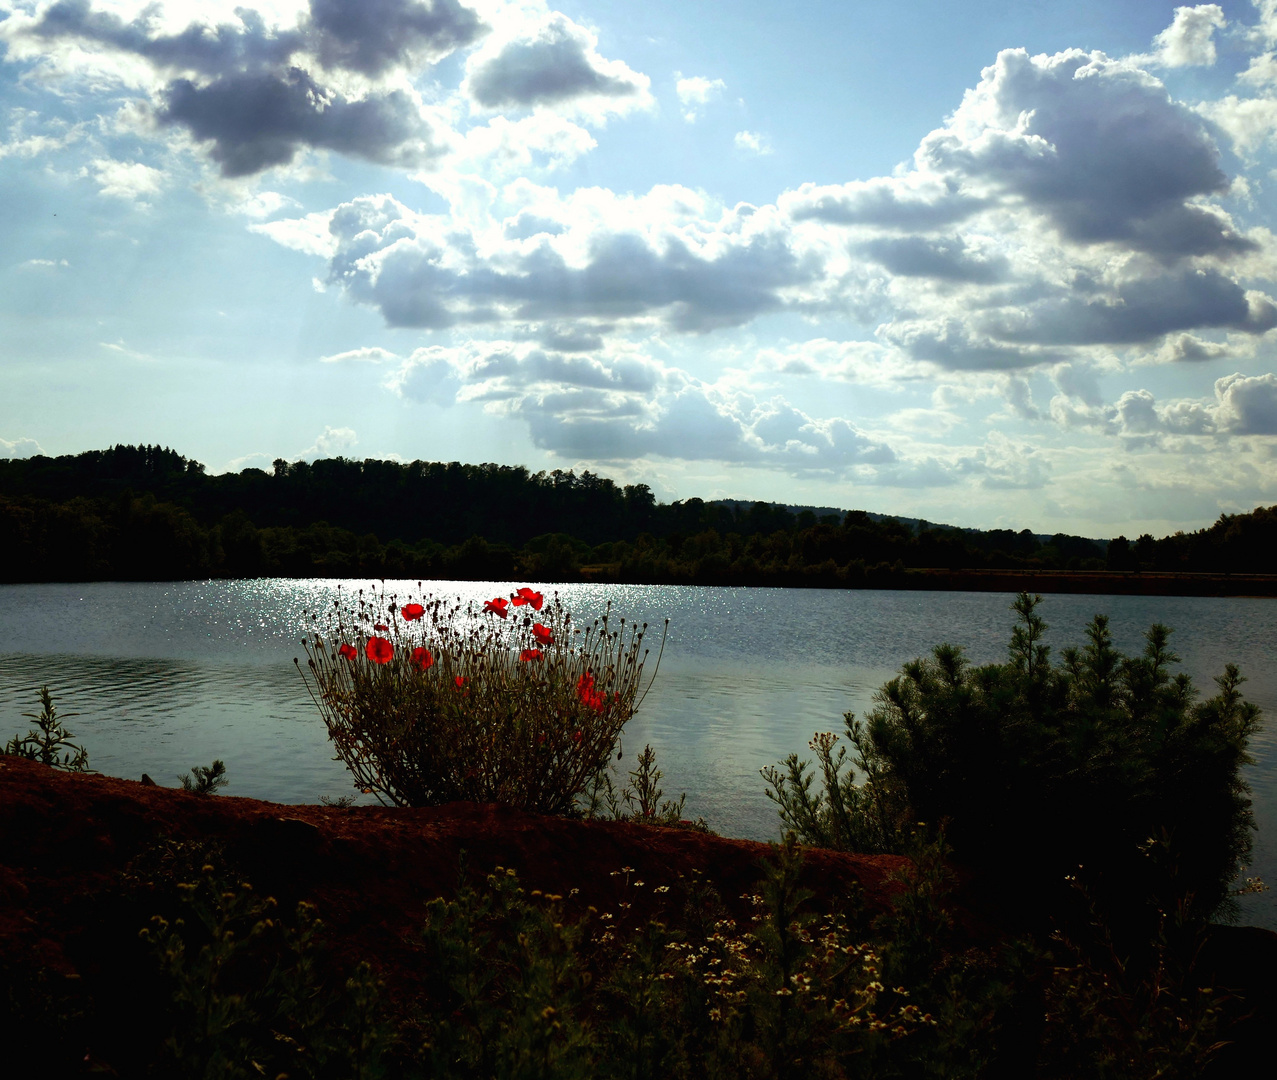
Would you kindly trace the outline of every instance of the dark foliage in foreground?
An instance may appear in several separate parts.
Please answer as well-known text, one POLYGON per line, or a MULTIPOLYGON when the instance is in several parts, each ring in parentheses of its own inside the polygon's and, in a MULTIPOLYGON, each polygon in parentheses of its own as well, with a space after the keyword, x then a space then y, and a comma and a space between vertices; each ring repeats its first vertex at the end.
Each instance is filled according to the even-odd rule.
POLYGON ((305 902, 288 912, 230 872, 217 849, 168 843, 145 852, 113 888, 162 911, 116 947, 118 963, 96 980, 71 984, 34 967, 0 969, 0 1013, 10 1048, 52 1078, 92 1071, 125 1077, 430 1077, 442 1080, 620 1078, 994 1077, 1196 1077, 1213 1055, 1223 1015, 1214 993, 1130 979, 1126 972, 1062 950, 1052 958, 1022 942, 976 946, 954 927, 941 848, 919 848, 889 913, 869 921, 851 895, 836 910, 817 910, 800 882, 801 855, 792 838, 774 850, 752 903, 753 916, 738 922, 704 876, 658 884, 619 867, 622 900, 603 912, 576 896, 523 890, 514 872, 498 867, 482 878, 462 870, 458 895, 432 901, 420 936, 401 943, 416 974, 393 991, 367 963, 345 964, 328 948, 321 912, 305 902), (122 994, 138 1014, 133 1023, 109 1023, 122 994))
POLYGON ((955 645, 939 645, 930 657, 912 661, 878 692, 876 708, 863 722, 846 715, 857 778, 832 734, 815 737, 824 790, 796 755, 766 774, 783 820, 810 843, 861 851, 896 851, 913 823, 944 823, 958 857, 1000 888, 1026 890, 1039 899, 1026 910, 1059 917, 1070 909, 1068 884, 1078 883, 1116 930, 1146 941, 1160 919, 1191 928, 1229 910, 1233 884, 1250 854, 1254 825, 1248 789, 1241 776, 1260 711, 1240 696, 1241 674, 1231 663, 1217 679, 1216 696, 1199 701, 1188 676, 1174 673, 1167 627, 1150 627, 1142 656, 1128 657, 1113 648, 1106 616, 1095 616, 1081 649, 1065 649, 1057 665, 1050 659, 1037 597, 1020 594, 1007 663, 973 667, 955 645))

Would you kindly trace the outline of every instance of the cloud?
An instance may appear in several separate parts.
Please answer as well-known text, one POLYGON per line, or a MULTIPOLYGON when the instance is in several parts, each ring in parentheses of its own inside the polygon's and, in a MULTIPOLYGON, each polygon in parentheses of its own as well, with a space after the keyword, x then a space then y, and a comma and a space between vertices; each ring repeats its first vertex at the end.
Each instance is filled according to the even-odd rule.
POLYGON ((58 0, 31 16, 12 15, 0 28, 8 46, 8 59, 43 63, 57 78, 76 79, 82 56, 93 55, 100 70, 123 84, 147 91, 147 103, 158 128, 179 128, 205 147, 226 178, 240 177, 290 163, 305 149, 329 150, 381 164, 418 168, 434 165, 448 147, 449 133, 428 112, 406 76, 477 40, 485 29, 474 12, 452 0, 312 0, 293 27, 272 25, 259 10, 237 7, 234 20, 217 23, 197 18, 175 32, 167 32, 158 7, 148 7, 130 21, 88 0, 58 0))
POLYGON ((960 236, 934 238, 912 236, 874 238, 861 246, 864 252, 894 275, 905 277, 924 277, 943 280, 990 284, 1005 279, 1010 268, 1006 258, 996 254, 983 255, 968 248, 967 240, 960 236))
POLYGON ((1236 373, 1215 380, 1214 400, 1178 399, 1160 405, 1148 389, 1126 390, 1113 406, 1079 402, 1063 393, 1052 400, 1052 418, 1065 427, 1082 427, 1125 438, 1133 448, 1142 448, 1159 445, 1167 437, 1207 437, 1218 442, 1236 437, 1277 435, 1277 376, 1273 372, 1251 377, 1236 373))
POLYGON ((726 85, 722 79, 710 79, 700 76, 684 77, 681 73, 676 73, 676 92, 680 102, 684 107, 683 118, 690 123, 696 120, 704 106, 720 97, 726 85))
POLYGON ((1227 344, 1208 341, 1187 333, 1169 335, 1156 353, 1156 359, 1161 362, 1187 362, 1192 363, 1215 359, 1228 355, 1231 350, 1227 344))
POLYGON ((236 207, 237 211, 247 217, 260 220, 286 209, 298 208, 300 204, 294 199, 275 191, 261 191, 245 197, 236 207))
POLYGON ((1044 214, 1065 240, 1075 244, 1114 244, 1167 261, 1202 255, 1226 256, 1254 249, 1254 244, 1238 234, 1224 214, 1195 200, 1228 191, 1228 180, 1219 165, 1219 153, 1200 115, 1170 99, 1160 82, 1146 73, 1100 54, 1071 50, 1046 58, 1019 49, 1002 51, 945 126, 925 137, 915 158, 918 165, 976 193, 1013 198, 1044 214))
POLYGON ((398 355, 380 347, 362 347, 322 357, 319 362, 328 363, 362 362, 375 363, 386 363, 401 359, 398 355))
POLYGON ((292 68, 283 73, 238 74, 199 84, 189 79, 176 79, 165 88, 157 118, 159 124, 184 127, 196 141, 203 143, 225 177, 247 176, 271 167, 290 164, 302 148, 327 149, 386 165, 420 168, 434 164, 447 149, 442 133, 427 119, 418 97, 409 91, 399 89, 354 99, 320 85, 304 70, 292 68))
POLYGON ((355 431, 348 427, 335 428, 326 425, 323 432, 317 436, 313 445, 297 454, 293 460, 313 460, 339 456, 357 444, 358 439, 355 431))
POLYGON ((1218 403, 1217 413, 1219 425, 1235 435, 1277 435, 1277 375, 1270 373, 1255 377, 1248 377, 1236 373, 1220 379, 1215 383, 1215 392, 1218 403))
POLYGON ((915 172, 903 178, 884 177, 838 185, 803 184, 796 190, 784 193, 779 200, 780 208, 795 221, 817 221, 838 225, 863 225, 905 231, 926 230, 948 226, 969 217, 988 204, 988 200, 961 193, 937 177, 924 177, 915 172))
POLYGON ((774 152, 766 136, 746 130, 735 133, 734 144, 738 150, 746 151, 761 156, 770 154, 774 152))
POLYGON ((1216 51, 1213 36, 1215 30, 1224 28, 1227 24, 1222 8, 1217 3, 1192 7, 1177 7, 1172 25, 1153 38, 1156 51, 1151 59, 1167 67, 1210 66, 1216 62, 1216 51))
POLYGON ((36 440, 24 437, 20 437, 13 440, 0 439, 0 459, 12 459, 27 458, 44 454, 43 450, 36 440))
POLYGON ((315 36, 314 47, 322 64, 328 68, 340 68, 376 77, 397 66, 417 70, 424 64, 437 62, 458 49, 471 45, 488 30, 474 11, 453 0, 431 0, 427 4, 416 0, 310 0, 310 17, 301 31, 315 36))
POLYGON ((561 106, 588 100, 596 110, 623 111, 650 102, 649 79, 620 61, 604 59, 597 51, 597 35, 558 12, 552 12, 535 24, 519 27, 514 34, 495 36, 468 58, 464 90, 478 105, 489 109, 561 106))
POLYGON ((159 193, 164 185, 164 175, 162 171, 141 163, 116 161, 108 159, 96 159, 89 164, 101 196, 143 203, 145 198, 159 193))
POLYGON ((631 348, 615 348, 590 355, 556 353, 531 343, 498 340, 418 349, 386 382, 387 387, 402 398, 441 405, 463 400, 525 422, 534 445, 566 458, 616 462, 641 458, 718 462, 776 468, 798 475, 841 476, 894 463, 898 458, 892 448, 841 418, 815 419, 778 397, 765 401, 703 382, 631 348))
MULTIPOLYGON (((706 220, 711 204, 704 196, 684 188, 660 187, 641 197, 619 196, 602 189, 581 190, 563 199, 551 192, 542 205, 526 209, 562 226, 560 232, 498 238, 484 221, 469 223, 459 216, 416 214, 390 196, 361 197, 344 204, 329 214, 328 229, 333 245, 327 280, 357 300, 378 308, 389 325, 438 329, 462 325, 579 319, 655 321, 685 333, 743 324, 763 313, 785 307, 784 291, 818 278, 822 268, 795 249, 777 214, 742 205, 706 220)), ((258 228, 276 238, 290 235, 284 222, 258 228)), ((311 243, 318 224, 301 228, 296 243, 311 243)))
POLYGON ((18 21, 6 36, 15 41, 35 41, 47 45, 70 41, 80 45, 142 57, 159 71, 221 76, 233 71, 248 72, 283 69, 299 57, 314 57, 322 67, 379 77, 394 68, 418 69, 476 41, 487 30, 474 11, 452 0, 311 0, 293 27, 272 25, 265 12, 248 6, 235 8, 233 21, 217 23, 197 17, 176 33, 165 33, 160 27, 174 21, 180 8, 168 13, 159 4, 145 7, 131 22, 90 0, 55 0, 36 16, 18 21))

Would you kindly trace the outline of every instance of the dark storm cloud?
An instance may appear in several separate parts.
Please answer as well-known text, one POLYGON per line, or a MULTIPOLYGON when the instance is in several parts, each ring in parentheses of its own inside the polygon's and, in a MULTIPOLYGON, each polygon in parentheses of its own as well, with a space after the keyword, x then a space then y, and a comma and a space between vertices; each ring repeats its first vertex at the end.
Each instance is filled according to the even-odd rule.
POLYGON ((866 242, 861 250, 895 276, 923 277, 956 282, 991 284, 1005 279, 1009 269, 1008 261, 1003 257, 983 258, 973 256, 961 236, 936 239, 918 236, 879 238, 866 242))
POLYGON ((1190 199, 1224 193, 1230 185, 1219 163, 1219 151, 1202 117, 1172 100, 1160 82, 1137 69, 1075 50, 1052 57, 1031 57, 1023 50, 1005 50, 964 103, 952 123, 928 136, 919 148, 919 163, 941 175, 988 182, 1046 214, 1065 239, 1079 244, 1114 243, 1167 260, 1204 255, 1226 256, 1255 248, 1253 243, 1238 235, 1218 212, 1188 203, 1190 199))
POLYGON ((156 35, 151 32, 151 12, 145 11, 130 23, 111 13, 94 10, 90 0, 60 0, 47 9, 28 33, 47 40, 70 38, 99 44, 146 58, 158 67, 184 69, 212 75, 238 70, 253 70, 285 64, 291 55, 303 47, 303 35, 295 30, 274 34, 265 25, 260 15, 252 9, 240 9, 241 25, 219 25, 215 27, 194 23, 176 35, 156 35))
POLYGON ((1215 270, 1196 270, 1139 279, 1119 286, 1113 295, 1093 300, 1068 296, 1038 304, 1023 318, 1000 313, 979 320, 980 328, 1001 340, 1049 345, 1131 344, 1150 341, 1169 333, 1196 328, 1226 328, 1258 334, 1277 325, 1277 308, 1266 298, 1252 298, 1234 281, 1215 270))
POLYGON ((178 34, 156 34, 149 9, 130 22, 93 8, 89 0, 58 0, 27 33, 44 40, 75 39, 144 58, 164 75, 177 75, 161 90, 160 123, 185 127, 196 140, 210 144, 210 152, 225 176, 241 176, 291 162, 303 147, 328 149, 379 163, 422 167, 440 154, 439 139, 410 95, 401 90, 348 97, 325 85, 311 65, 315 56, 323 66, 376 77, 396 68, 420 66, 474 42, 486 29, 473 11, 452 0, 316 0, 296 28, 273 31, 255 9, 236 9, 240 23, 211 26, 195 22, 178 34))
POLYGON ((913 359, 932 362, 948 370, 963 371, 1002 371, 1018 369, 1063 359, 1060 353, 1027 348, 974 335, 958 318, 938 321, 890 323, 878 329, 880 338, 901 348, 913 359))
POLYGON ((493 56, 476 64, 469 74, 468 87, 471 97, 487 108, 520 107, 560 103, 583 97, 628 97, 640 95, 646 88, 646 82, 622 66, 616 71, 607 70, 594 52, 592 35, 556 12, 531 38, 511 40, 493 56))
POLYGON ((401 90, 350 101, 320 87, 307 72, 294 67, 281 74, 270 73, 234 75, 200 86, 187 79, 177 79, 166 87, 158 117, 161 123, 185 127, 196 140, 211 143, 210 154, 226 177, 244 176, 291 162, 302 147, 323 148, 385 164, 422 166, 441 153, 415 101, 401 90))
POLYGON ((433 0, 430 4, 413 0, 310 0, 310 29, 318 39, 318 55, 325 66, 342 68, 376 76, 393 66, 437 60, 476 41, 486 29, 477 14, 453 0, 433 0))

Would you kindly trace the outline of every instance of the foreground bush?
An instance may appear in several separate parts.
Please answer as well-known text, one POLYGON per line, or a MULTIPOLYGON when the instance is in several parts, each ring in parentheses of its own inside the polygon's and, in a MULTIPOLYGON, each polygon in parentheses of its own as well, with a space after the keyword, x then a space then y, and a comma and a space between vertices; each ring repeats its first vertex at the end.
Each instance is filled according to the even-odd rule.
POLYGON ((342 594, 325 616, 314 615, 315 628, 306 644, 311 691, 341 760, 351 769, 357 787, 395 805, 422 806, 461 800, 492 802, 543 813, 565 813, 615 754, 622 729, 637 708, 647 651, 642 648, 647 624, 614 625, 610 611, 581 628, 556 596, 547 604, 541 594, 525 588, 478 606, 429 596, 399 606, 395 597, 342 594))
POLYGON ((1074 879, 1106 919, 1135 920, 1146 934, 1150 920, 1168 917, 1184 926, 1229 912, 1232 887, 1250 852, 1253 821, 1248 789, 1241 776, 1260 711, 1240 696, 1241 673, 1231 664, 1217 680, 1216 696, 1200 701, 1187 675, 1173 673, 1166 626, 1150 627, 1143 655, 1128 657, 1113 648, 1106 616, 1095 616, 1082 649, 1065 649, 1060 663, 1052 665, 1036 597, 1021 593, 1013 606, 1018 616, 1006 663, 972 667, 957 646, 940 645, 929 658, 912 661, 877 693, 877 706, 863 722, 845 717, 855 770, 831 733, 814 738, 824 789, 796 754, 765 774, 784 823, 813 844, 862 851, 897 851, 911 822, 945 823, 956 854, 988 879, 1014 889, 1022 908, 1051 912, 1066 902, 1065 877, 1074 879))

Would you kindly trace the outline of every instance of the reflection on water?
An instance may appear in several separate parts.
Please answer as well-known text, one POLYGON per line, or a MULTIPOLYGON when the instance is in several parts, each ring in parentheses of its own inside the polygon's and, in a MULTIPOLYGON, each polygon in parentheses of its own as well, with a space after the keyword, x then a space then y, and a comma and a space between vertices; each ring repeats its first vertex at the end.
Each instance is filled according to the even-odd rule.
MULTIPOLYGON (((49 684, 61 711, 79 713, 68 725, 88 749, 93 767, 108 774, 138 778, 144 771, 169 786, 194 765, 225 759, 231 782, 227 793, 288 802, 311 802, 351 790, 345 768, 332 760, 325 730, 293 664, 310 612, 330 605, 336 580, 0 586, 0 740, 28 727, 20 713, 35 711, 38 687, 49 684)), ((944 640, 964 645, 975 663, 1003 659, 1011 622, 1009 595, 992 594, 573 585, 558 587, 573 613, 593 616, 610 600, 618 613, 653 624, 648 638, 655 651, 663 619, 671 619, 661 670, 645 703, 624 735, 624 767, 648 741, 656 748, 667 797, 687 791, 687 809, 724 834, 767 839, 777 835, 777 818, 758 771, 794 752, 810 757, 807 742, 816 730, 840 730, 844 711, 867 712, 876 689, 904 663, 944 640)), ((1117 647, 1137 652, 1147 625, 1158 620, 1177 629, 1172 642, 1202 692, 1230 660, 1250 678, 1244 691, 1270 717, 1277 717, 1277 674, 1271 662, 1277 635, 1277 604, 1271 600, 1132 597, 1050 596, 1042 608, 1054 648, 1080 643, 1086 623, 1096 611, 1107 612, 1117 647)), ((1253 743, 1256 764, 1247 770, 1260 826, 1252 870, 1277 887, 1277 731, 1270 725, 1253 743)), ((434 583, 434 591, 478 601, 509 590, 508 583, 434 583)), ((1245 919, 1277 928, 1277 891, 1245 900, 1245 919)), ((416 586, 402 581, 386 587, 404 597, 416 586)))

